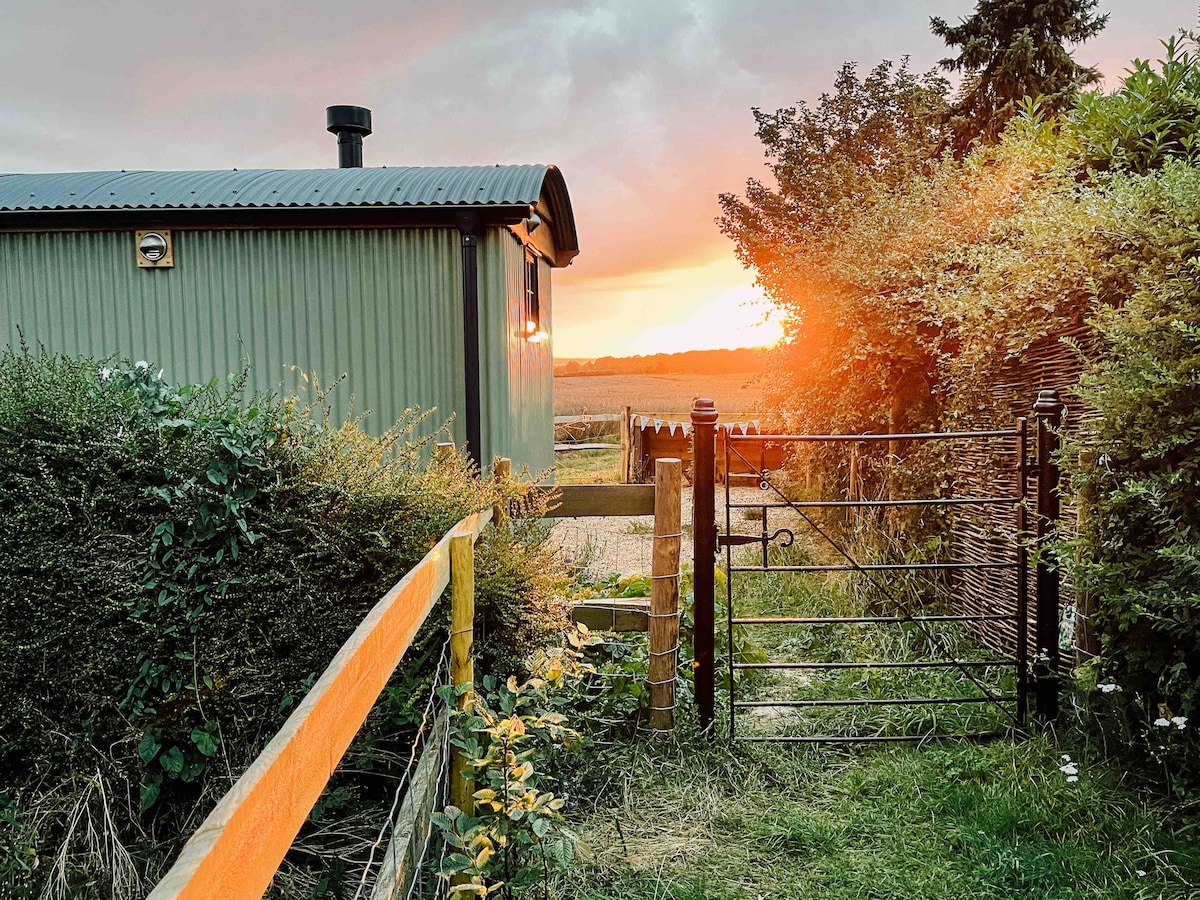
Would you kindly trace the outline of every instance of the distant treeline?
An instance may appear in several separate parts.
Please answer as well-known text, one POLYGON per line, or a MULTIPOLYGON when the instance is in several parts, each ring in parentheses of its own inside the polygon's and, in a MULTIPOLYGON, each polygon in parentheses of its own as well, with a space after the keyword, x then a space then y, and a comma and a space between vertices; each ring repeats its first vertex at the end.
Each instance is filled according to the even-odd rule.
POLYGON ((644 374, 715 374, 756 373, 764 368, 767 351, 762 348, 740 348, 738 349, 698 350, 645 356, 617 357, 606 356, 587 362, 572 360, 554 366, 555 376, 588 376, 644 374))

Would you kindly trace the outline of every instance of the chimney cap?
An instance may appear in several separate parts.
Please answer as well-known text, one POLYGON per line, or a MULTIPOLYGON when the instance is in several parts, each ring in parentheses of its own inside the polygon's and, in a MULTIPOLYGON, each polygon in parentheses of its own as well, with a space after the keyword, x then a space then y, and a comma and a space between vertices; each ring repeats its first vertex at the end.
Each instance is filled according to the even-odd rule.
POLYGON ((371 111, 367 108, 350 105, 335 105, 327 107, 327 130, 332 133, 347 132, 355 133, 365 136, 372 134, 372 124, 371 111))

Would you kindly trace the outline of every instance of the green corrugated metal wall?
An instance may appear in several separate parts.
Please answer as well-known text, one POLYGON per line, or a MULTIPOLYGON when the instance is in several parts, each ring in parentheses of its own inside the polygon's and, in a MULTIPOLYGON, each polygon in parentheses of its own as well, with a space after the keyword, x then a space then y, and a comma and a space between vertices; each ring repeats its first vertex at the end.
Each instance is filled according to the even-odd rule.
MULTIPOLYGON (((526 464, 534 476, 553 467, 553 362, 550 342, 532 344, 523 338, 522 302, 524 295, 524 248, 518 239, 506 229, 487 229, 482 244, 480 264, 481 322, 481 400, 485 462, 497 454, 510 456, 518 468, 526 464)), ((539 283, 542 329, 552 334, 551 269, 544 259, 539 263, 539 283)))
MULTIPOLYGON (((367 428, 377 434, 391 425, 408 405, 439 409, 430 419, 431 431, 464 403, 460 237, 456 229, 174 230, 176 266, 172 269, 137 269, 132 231, 0 233, 0 345, 17 345, 20 330, 29 344, 72 355, 123 355, 164 367, 172 381, 193 382, 240 371, 243 358, 251 363, 253 387, 294 393, 300 381, 290 367, 316 374, 325 386, 346 372, 349 377, 330 397, 336 422, 346 414, 354 393, 356 410, 373 409, 367 428)), ((490 433, 494 445, 509 427, 493 423, 490 433)), ((465 432, 460 416, 453 429, 461 446, 465 432)), ((488 412, 500 412, 502 404, 488 404, 488 412)), ((524 426, 515 422, 510 428, 523 434, 524 426)))

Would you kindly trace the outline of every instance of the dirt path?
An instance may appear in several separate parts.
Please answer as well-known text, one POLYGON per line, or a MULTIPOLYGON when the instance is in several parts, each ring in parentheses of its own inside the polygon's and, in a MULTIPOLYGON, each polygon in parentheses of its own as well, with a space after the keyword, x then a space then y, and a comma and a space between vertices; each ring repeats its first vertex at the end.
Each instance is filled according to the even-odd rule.
MULTIPOLYGON (((616 572, 625 575, 650 571, 653 534, 653 516, 605 517, 560 519, 554 521, 552 536, 572 563, 582 566, 587 575, 597 578, 616 572)), ((693 559, 692 530, 693 487, 685 486, 682 491, 682 516, 684 536, 681 546, 681 563, 691 563, 693 559)), ((756 488, 734 488, 732 494, 735 502, 747 503, 771 498, 756 488)), ((734 510, 738 514, 731 523, 735 531, 757 532, 761 527, 760 521, 746 518, 743 510, 734 510)), ((725 495, 724 486, 718 486, 715 492, 717 516, 723 531, 725 495)), ((779 511, 771 510, 771 528, 775 529, 785 522, 785 515, 779 511)))

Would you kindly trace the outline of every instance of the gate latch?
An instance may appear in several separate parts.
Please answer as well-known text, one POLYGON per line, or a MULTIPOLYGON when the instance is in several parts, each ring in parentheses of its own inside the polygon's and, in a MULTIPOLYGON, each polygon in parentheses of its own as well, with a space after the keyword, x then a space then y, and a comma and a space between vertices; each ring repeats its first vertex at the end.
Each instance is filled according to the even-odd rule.
POLYGON ((780 546, 785 547, 791 546, 794 540, 794 535, 790 529, 779 529, 769 534, 765 532, 756 535, 731 533, 731 534, 717 534, 717 547, 737 546, 760 543, 764 547, 780 538, 780 546))

